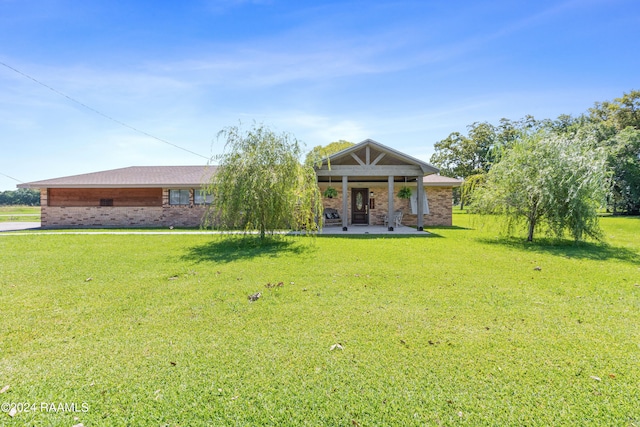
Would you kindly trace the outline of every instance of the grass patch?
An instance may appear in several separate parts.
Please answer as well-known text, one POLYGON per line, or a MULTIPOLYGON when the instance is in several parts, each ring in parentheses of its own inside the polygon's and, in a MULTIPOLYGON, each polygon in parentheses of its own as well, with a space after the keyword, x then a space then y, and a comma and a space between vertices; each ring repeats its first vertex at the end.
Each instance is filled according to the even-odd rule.
POLYGON ((637 218, 603 217, 608 245, 530 244, 499 238, 488 228, 477 229, 466 214, 454 215, 456 227, 434 229, 437 238, 386 238, 378 236, 301 238, 281 237, 261 246, 249 239, 207 235, 0 235, 0 305, 2 312, 0 343, 0 388, 9 385, 0 402, 88 403, 88 412, 22 412, 12 419, 0 413, 0 424, 69 426, 81 422, 87 426, 166 425, 467 425, 639 425, 640 341, 640 225, 637 218), (246 297, 259 291, 263 296, 253 303, 246 297))
POLYGON ((0 206, 0 222, 35 222, 40 221, 40 206, 32 207, 34 206, 9 205, 0 206))

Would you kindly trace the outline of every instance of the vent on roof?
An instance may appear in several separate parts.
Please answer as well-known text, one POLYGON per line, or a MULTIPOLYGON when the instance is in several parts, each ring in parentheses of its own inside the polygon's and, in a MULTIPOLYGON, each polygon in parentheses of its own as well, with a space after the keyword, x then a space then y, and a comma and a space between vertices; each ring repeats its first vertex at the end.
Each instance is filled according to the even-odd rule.
POLYGON ((100 199, 100 206, 113 206, 113 199, 100 199))

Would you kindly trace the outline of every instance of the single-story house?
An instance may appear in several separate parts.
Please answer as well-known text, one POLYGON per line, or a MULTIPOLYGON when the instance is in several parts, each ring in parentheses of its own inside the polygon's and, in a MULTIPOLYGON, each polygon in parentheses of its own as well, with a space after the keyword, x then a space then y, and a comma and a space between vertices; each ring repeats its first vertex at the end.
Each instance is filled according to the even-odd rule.
POLYGON ((211 180, 216 168, 211 166, 143 166, 123 168, 20 184, 19 188, 41 189, 41 227, 46 228, 158 227, 179 226, 199 226, 209 200, 203 189, 203 185, 211 180))
MULTIPOLYGON (((20 184, 19 188, 41 189, 41 223, 43 228, 139 227, 198 226, 211 200, 204 190, 216 171, 216 166, 144 166, 117 169, 20 184)), ((462 181, 438 175, 437 168, 372 140, 368 139, 326 159, 316 170, 320 191, 324 193, 328 187, 334 187, 336 196, 323 198, 324 207, 338 214, 338 222, 345 230, 352 225, 387 225, 391 231, 395 224, 396 213, 402 213, 402 224, 416 226, 420 229, 425 226, 450 226, 452 222, 452 189, 461 185, 462 181), (410 198, 398 198, 398 192, 405 187, 404 191, 410 198)))

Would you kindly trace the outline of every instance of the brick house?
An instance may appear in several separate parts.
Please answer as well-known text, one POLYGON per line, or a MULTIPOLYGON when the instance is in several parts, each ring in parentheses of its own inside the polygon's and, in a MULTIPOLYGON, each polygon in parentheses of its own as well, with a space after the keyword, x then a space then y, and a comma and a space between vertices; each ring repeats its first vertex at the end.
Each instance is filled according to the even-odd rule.
POLYGON ((319 186, 323 194, 330 185, 338 192, 336 197, 322 199, 325 207, 339 211, 343 231, 352 225, 388 225, 391 232, 395 224, 386 222, 390 213, 402 212, 402 224, 416 226, 420 231, 425 226, 452 226, 452 189, 461 185, 463 181, 438 175, 439 170, 433 166, 372 140, 368 139, 349 148, 329 156, 316 171, 319 186), (406 186, 412 195, 407 199, 398 197, 398 192, 406 186))
POLYGON ((198 227, 209 201, 203 190, 203 184, 210 181, 216 168, 212 166, 151 166, 147 167, 130 167, 20 184, 19 188, 41 189, 41 228, 164 227, 172 226, 187 227, 198 227))
MULTIPOLYGON (((117 169, 20 184, 19 188, 41 189, 41 224, 43 228, 163 227, 198 227, 210 201, 203 188, 215 174, 216 166, 149 166, 117 169)), ((450 226, 452 221, 452 188, 461 185, 461 181, 437 175, 438 171, 435 167, 371 140, 367 140, 331 156, 316 171, 321 192, 331 185, 336 187, 337 197, 323 199, 324 208, 336 208, 343 230, 352 225, 383 225, 389 212, 403 212, 403 225, 424 226, 450 226), (399 199, 396 194, 403 186, 411 189, 411 199, 399 199)), ((389 224, 390 231, 394 224, 389 224)))

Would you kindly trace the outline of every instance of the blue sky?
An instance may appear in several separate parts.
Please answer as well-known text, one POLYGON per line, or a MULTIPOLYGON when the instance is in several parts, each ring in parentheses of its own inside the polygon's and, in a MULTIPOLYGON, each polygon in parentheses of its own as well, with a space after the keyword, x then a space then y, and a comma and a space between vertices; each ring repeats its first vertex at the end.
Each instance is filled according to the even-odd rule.
POLYGON ((239 123, 263 122, 278 131, 289 131, 310 148, 341 139, 358 142, 368 137, 428 162, 434 143, 476 121, 495 123, 501 118, 518 119, 529 113, 540 119, 584 112, 596 102, 610 100, 640 86, 640 4, 637 0, 503 1, 290 1, 266 0, 138 1, 0 0, 0 63, 0 106, 0 190, 15 189, 16 180, 31 181, 135 165, 183 165, 207 163, 205 159, 126 128, 6 67, 13 68, 111 118, 207 157, 221 152, 224 144, 215 137, 221 128, 239 123))

